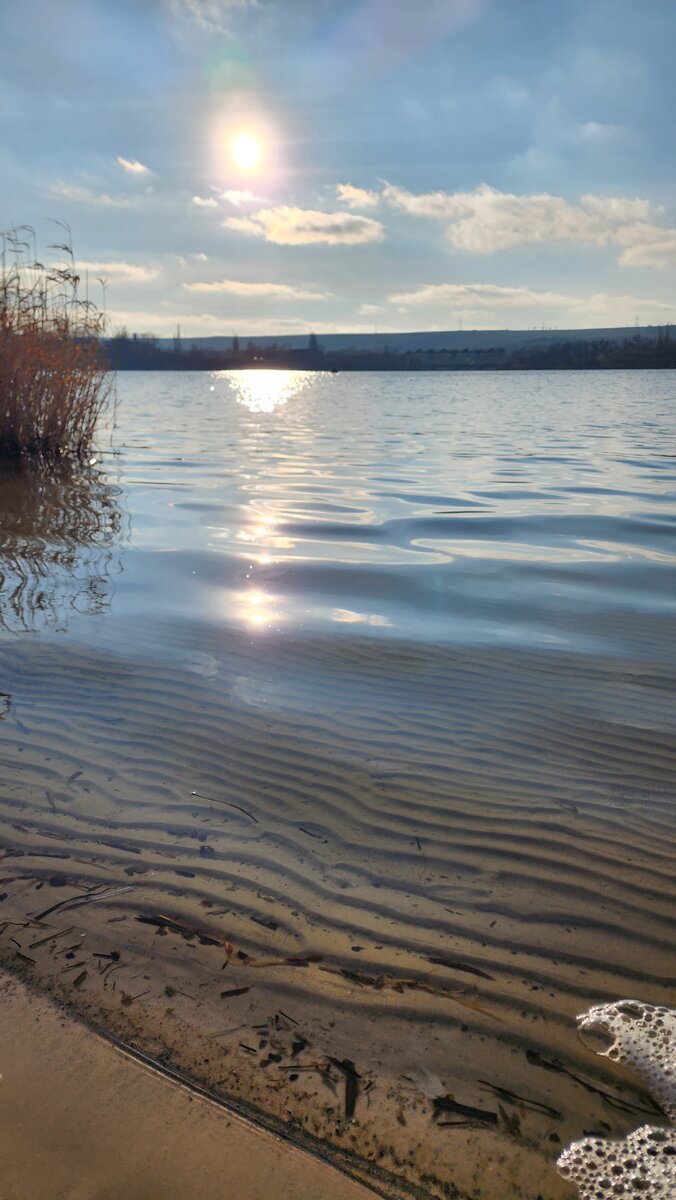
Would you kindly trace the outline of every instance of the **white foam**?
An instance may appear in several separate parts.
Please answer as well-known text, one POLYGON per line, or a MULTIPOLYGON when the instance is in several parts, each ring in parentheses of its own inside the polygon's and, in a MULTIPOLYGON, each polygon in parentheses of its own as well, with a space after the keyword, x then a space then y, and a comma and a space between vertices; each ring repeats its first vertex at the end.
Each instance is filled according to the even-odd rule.
POLYGON ((649 1200, 673 1200, 676 1195, 676 1131, 646 1125, 638 1129, 619 1142, 590 1137, 572 1144, 560 1157, 557 1164, 560 1173, 577 1185, 582 1200, 649 1200))
POLYGON ((676 1120, 676 1011, 631 1000, 624 1000, 616 1003, 593 1007, 577 1019, 581 1031, 599 1030, 614 1038, 612 1045, 604 1052, 604 1056, 633 1067, 643 1078, 658 1104, 672 1120, 676 1120))
MULTIPOLYGON (((577 1185, 582 1200, 676 1200, 676 1130, 646 1125, 619 1141, 590 1137, 572 1144, 560 1157, 557 1164, 560 1173, 577 1185)), ((672 1121, 676 1120, 676 1011, 631 1000, 625 1001, 594 1007, 577 1018, 581 1031, 599 1031, 614 1039, 603 1056, 633 1067, 644 1079, 655 1099, 672 1121)))

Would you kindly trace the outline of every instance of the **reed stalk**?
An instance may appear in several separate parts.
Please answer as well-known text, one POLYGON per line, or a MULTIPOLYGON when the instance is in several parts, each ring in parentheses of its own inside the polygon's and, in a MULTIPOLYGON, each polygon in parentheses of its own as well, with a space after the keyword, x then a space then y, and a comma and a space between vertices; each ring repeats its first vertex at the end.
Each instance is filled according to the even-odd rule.
POLYGON ((110 396, 112 383, 100 345, 106 315, 88 299, 79 297, 80 278, 75 265, 68 226, 64 226, 68 239, 48 247, 60 255, 55 265, 47 266, 38 261, 33 230, 25 226, 0 235, 0 459, 28 457, 47 460, 69 455, 82 457, 89 451, 99 416, 110 396))

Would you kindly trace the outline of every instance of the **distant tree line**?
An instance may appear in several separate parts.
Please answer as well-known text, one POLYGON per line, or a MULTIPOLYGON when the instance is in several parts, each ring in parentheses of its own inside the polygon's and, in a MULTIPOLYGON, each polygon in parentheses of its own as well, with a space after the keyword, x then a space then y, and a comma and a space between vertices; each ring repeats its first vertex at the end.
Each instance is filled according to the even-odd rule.
POLYGON ((655 336, 634 335, 620 339, 570 340, 552 338, 550 342, 525 342, 517 346, 479 349, 399 350, 385 346, 379 350, 357 349, 323 350, 315 334, 310 334, 307 348, 294 349, 273 343, 260 346, 250 339, 244 346, 235 337, 229 350, 205 349, 174 339, 172 347, 163 346, 153 335, 130 335, 122 329, 104 343, 110 367, 115 370, 213 370, 268 367, 320 370, 406 370, 539 370, 636 369, 676 368, 676 342, 667 326, 658 330, 655 336))
POLYGON ((323 365, 323 356, 314 335, 310 335, 308 349, 291 350, 275 343, 259 346, 250 339, 241 347, 239 338, 233 336, 231 350, 204 349, 177 338, 173 338, 171 346, 162 345, 154 334, 130 335, 122 328, 106 341, 105 347, 112 370, 216 370, 234 368, 289 366, 315 369, 323 365))

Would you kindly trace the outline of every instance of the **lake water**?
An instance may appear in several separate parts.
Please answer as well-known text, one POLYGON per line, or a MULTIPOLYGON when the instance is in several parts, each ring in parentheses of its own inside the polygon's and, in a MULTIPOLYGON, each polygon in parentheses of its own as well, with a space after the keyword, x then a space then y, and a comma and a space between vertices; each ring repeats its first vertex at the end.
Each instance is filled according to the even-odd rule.
POLYGON ((551 1165, 564 1144, 586 1130, 625 1132, 652 1106, 623 1069, 589 1054, 576 1037, 574 1016, 594 1002, 624 996, 673 1005, 676 836, 676 375, 670 372, 339 374, 248 372, 119 375, 117 403, 89 469, 71 474, 0 474, 0 846, 4 846, 0 947, 8 962, 19 948, 37 979, 99 1022, 237 1099, 326 1142, 350 1171, 366 1160, 390 1195, 407 1180, 439 1196, 447 1183, 477 1197, 571 1196, 551 1165), (357 1073, 354 1120, 345 1111, 351 1086, 347 1061, 357 1073))

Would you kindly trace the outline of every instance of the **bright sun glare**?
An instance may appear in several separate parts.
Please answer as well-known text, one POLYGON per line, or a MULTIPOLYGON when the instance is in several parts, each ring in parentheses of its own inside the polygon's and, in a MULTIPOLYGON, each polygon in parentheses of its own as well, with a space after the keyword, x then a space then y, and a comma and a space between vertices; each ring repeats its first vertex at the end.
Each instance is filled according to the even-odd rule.
POLYGON ((252 170, 257 164, 260 157, 260 145, 257 139, 249 134, 242 133, 234 141, 232 147, 233 158, 239 167, 246 170, 252 170))

